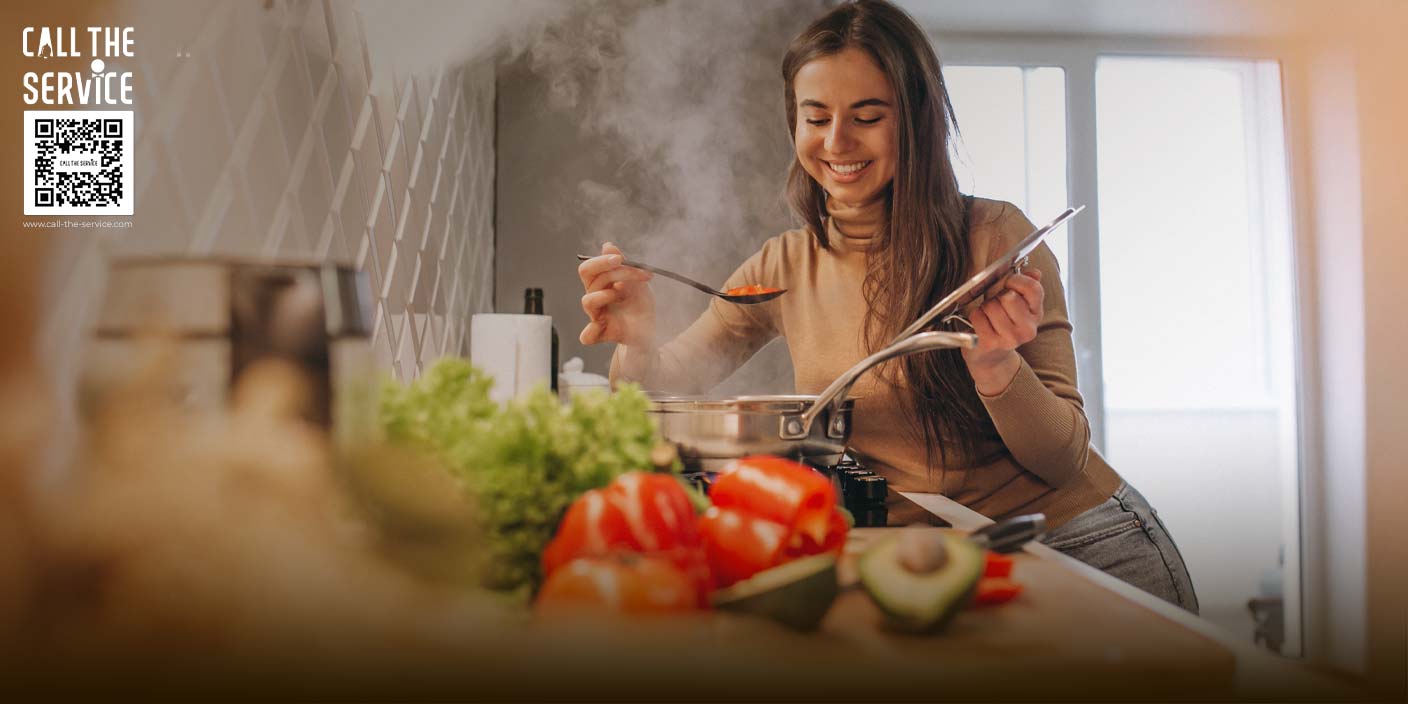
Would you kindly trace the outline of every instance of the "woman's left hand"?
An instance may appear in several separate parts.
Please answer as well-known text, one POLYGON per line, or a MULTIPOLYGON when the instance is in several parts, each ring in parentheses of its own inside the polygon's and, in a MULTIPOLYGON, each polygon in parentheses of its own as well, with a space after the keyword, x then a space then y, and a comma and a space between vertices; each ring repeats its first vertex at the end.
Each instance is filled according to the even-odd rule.
POLYGON ((1018 347, 1035 339, 1043 311, 1044 290, 1040 283, 1042 273, 1034 268, 1021 273, 1009 276, 1005 281, 1004 290, 995 297, 986 301, 968 316, 978 336, 977 348, 962 350, 962 354, 979 393, 986 396, 995 396, 1005 391, 1020 368, 1021 359, 1016 351, 1018 347))

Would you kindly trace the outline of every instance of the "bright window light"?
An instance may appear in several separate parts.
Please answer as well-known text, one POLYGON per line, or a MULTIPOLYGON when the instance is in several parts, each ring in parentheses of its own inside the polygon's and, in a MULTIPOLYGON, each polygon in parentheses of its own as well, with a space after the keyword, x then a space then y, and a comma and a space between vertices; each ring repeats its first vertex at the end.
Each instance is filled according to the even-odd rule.
MULTIPOLYGON (((1064 69, 1050 67, 973 66, 951 65, 943 69, 960 133, 950 147, 961 190, 977 196, 1012 202, 1037 224, 1050 220, 1067 206, 1066 110, 1064 69)), ((1062 228, 1047 239, 1060 265, 1063 283, 1067 281, 1068 243, 1066 229, 1062 228)))
POLYGON ((1204 617, 1289 655, 1299 651, 1299 571, 1298 454, 1294 362, 1291 254, 1279 68, 1273 61, 1196 58, 1101 57, 1095 66, 1099 220, 1099 282, 1107 455, 1119 472, 1148 496, 1178 540, 1198 592, 1204 617))

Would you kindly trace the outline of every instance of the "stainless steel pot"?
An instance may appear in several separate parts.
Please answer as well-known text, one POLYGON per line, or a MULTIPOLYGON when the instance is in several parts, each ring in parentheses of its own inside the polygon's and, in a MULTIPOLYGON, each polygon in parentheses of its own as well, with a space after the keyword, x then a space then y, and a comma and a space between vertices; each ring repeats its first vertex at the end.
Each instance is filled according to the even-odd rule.
POLYGON ((884 361, 915 353, 944 348, 971 348, 977 345, 976 335, 966 333, 928 332, 908 336, 868 356, 839 377, 819 395, 777 395, 713 398, 698 396, 652 396, 649 414, 657 420, 663 438, 677 445, 685 463, 709 470, 731 459, 754 454, 771 454, 796 458, 821 466, 835 465, 845 452, 853 424, 854 400, 847 397, 858 377, 884 361))

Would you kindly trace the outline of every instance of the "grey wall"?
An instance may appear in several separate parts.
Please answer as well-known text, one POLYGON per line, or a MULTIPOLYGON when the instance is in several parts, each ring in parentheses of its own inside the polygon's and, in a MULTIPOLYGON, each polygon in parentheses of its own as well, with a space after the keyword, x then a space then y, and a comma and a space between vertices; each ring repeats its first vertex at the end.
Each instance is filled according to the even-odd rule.
POLYGON ((265 3, 194 2, 175 4, 144 0, 123 6, 140 35, 134 60, 119 69, 134 71, 136 204, 131 228, 104 234, 94 230, 55 230, 47 262, 42 348, 57 388, 66 390, 74 381, 84 348, 79 343, 97 311, 109 257, 159 255, 265 257, 350 263, 367 273, 377 305, 373 346, 379 367, 402 379, 414 378, 427 363, 443 355, 468 355, 468 316, 489 309, 491 295, 494 65, 488 59, 403 72, 368 50, 367 21, 354 3, 278 0, 265 3))
MULTIPOLYGON (((574 254, 598 252, 602 241, 614 241, 630 255, 717 284, 769 238, 793 226, 781 193, 791 153, 784 116, 780 62, 789 40, 823 10, 821 0, 775 0, 771 2, 615 2, 596 4, 554 23, 520 55, 498 66, 495 310, 519 313, 525 287, 544 288, 546 312, 553 317, 562 339, 562 360, 582 355, 590 372, 606 373, 612 345, 583 346, 576 340, 585 322, 574 254)), ((720 392, 791 392, 791 366, 783 342, 768 346, 720 388, 720 392)), ((658 279, 653 285, 658 304, 662 340, 672 336, 703 312, 707 297, 672 282, 658 279)))

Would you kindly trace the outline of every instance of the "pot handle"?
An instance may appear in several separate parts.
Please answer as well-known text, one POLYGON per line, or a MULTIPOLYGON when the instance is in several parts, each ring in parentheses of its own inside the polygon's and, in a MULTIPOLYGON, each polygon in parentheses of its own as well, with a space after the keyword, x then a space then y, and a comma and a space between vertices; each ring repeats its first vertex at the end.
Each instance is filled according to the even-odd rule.
POLYGON ((977 346, 977 336, 970 333, 942 332, 925 332, 913 335, 890 345, 872 354, 845 372, 825 389, 807 411, 798 416, 786 418, 781 429, 781 437, 785 440, 803 439, 809 435, 812 424, 823 410, 833 406, 838 407, 847 397, 852 386, 859 377, 876 365, 891 359, 929 350, 949 348, 972 348, 977 346))

